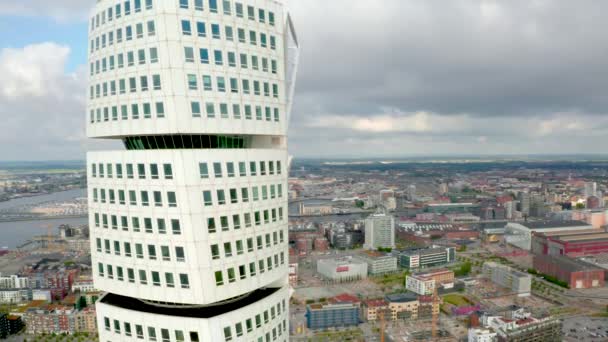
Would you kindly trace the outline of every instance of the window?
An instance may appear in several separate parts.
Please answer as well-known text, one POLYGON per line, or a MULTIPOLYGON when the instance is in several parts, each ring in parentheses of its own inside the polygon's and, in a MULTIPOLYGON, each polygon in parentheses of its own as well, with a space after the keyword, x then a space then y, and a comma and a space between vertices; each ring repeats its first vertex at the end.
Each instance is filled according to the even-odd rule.
POLYGON ((151 341, 155 341, 157 340, 156 335, 156 331, 154 327, 148 327, 148 339, 151 341))
POLYGON ((224 329, 224 333, 225 341, 231 341, 232 339, 232 335, 231 328, 229 327, 225 327, 224 329))
POLYGON ((208 64, 209 62, 209 54, 208 49, 204 48, 202 48, 199 50, 200 56, 200 62, 203 64, 208 64))
POLYGON ((220 103, 220 114, 221 118, 227 118, 229 117, 228 112, 228 105, 224 103, 220 103))
POLYGON ((209 175, 207 163, 199 163, 199 168, 200 176, 202 179, 206 179, 209 178, 209 175))
POLYGON ((136 13, 141 12, 141 0, 134 0, 134 9, 136 13))
POLYGON ((208 218, 207 221, 208 232, 211 233, 215 233, 217 230, 216 223, 214 218, 208 218))
POLYGON ((153 21, 148 21, 147 24, 148 36, 154 36, 155 34, 155 22, 153 21))
POLYGON ((241 28, 238 28, 237 32, 238 34, 238 38, 240 43, 246 43, 245 30, 241 28))
POLYGON ((192 32, 191 28, 191 24, 189 20, 182 20, 181 22, 182 34, 190 36, 192 32))
MULTIPOLYGON (((165 117, 164 104, 163 102, 158 102, 155 104, 156 108, 157 117, 159 118, 163 118, 165 117)), ((169 179, 168 177, 167 179, 169 179)))
POLYGON ((263 9, 259 9, 258 12, 258 16, 260 23, 265 23, 265 11, 263 9))
POLYGON ((145 1, 146 7, 146 9, 149 10, 153 8, 153 0, 147 0, 145 1))
POLYGON ((225 79, 224 77, 219 76, 218 75, 217 80, 218 91, 223 92, 225 92, 226 88, 225 79))
POLYGON ((222 173, 223 175, 222 168, 222 164, 218 162, 214 163, 213 164, 215 178, 222 178, 222 173))
POLYGON ((200 103, 198 102, 191 102, 191 106, 192 116, 195 117, 199 117, 201 116, 201 112, 200 103))
POLYGON ((212 200, 211 191, 204 191, 203 194, 204 206, 212 206, 213 204, 212 200))
POLYGON ((243 8, 243 4, 237 2, 235 5, 235 9, 237 17, 242 18, 243 18, 244 14, 243 8))
POLYGON ((222 51, 220 50, 215 50, 214 52, 214 56, 215 64, 220 66, 223 65, 223 58, 222 51))
POLYGON ((181 233, 181 227, 179 221, 180 220, 174 219, 171 220, 172 227, 172 231, 174 235, 180 235, 181 233))
POLYGON ((225 26, 225 30, 226 40, 229 41, 233 41, 234 39, 234 34, 233 27, 231 26, 225 26))
POLYGON ((158 52, 157 48, 150 48, 149 52, 150 54, 150 63, 157 63, 158 61, 158 52))
POLYGON ((183 331, 177 330, 175 332, 175 337, 177 342, 183 342, 185 341, 185 337, 184 336, 183 331))
POLYGON ((212 24, 211 27, 212 33, 212 37, 215 39, 221 39, 221 35, 220 28, 219 24, 212 24))
POLYGON ((154 191, 153 194, 154 202, 156 207, 162 207, 162 196, 160 191, 154 191))
POLYGON ((179 275, 181 287, 184 289, 188 289, 189 287, 189 279, 187 274, 181 274, 179 275))
POLYGON ((160 75, 154 75, 152 76, 153 82, 153 89, 156 90, 161 90, 161 82, 160 75))
POLYGON ((197 22, 196 27, 197 25, 197 33, 199 37, 206 37, 206 26, 204 22, 197 22))
POLYGON ((217 4, 217 0, 209 0, 209 4, 210 10, 212 13, 217 13, 218 11, 217 4))
POLYGON ((230 78, 230 84, 231 92, 234 93, 238 93, 238 79, 234 78, 230 78))
POLYGON ((229 229, 228 217, 227 216, 224 216, 220 217, 220 223, 222 231, 228 231, 229 229))
POLYGON ((190 1, 186 0, 180 0, 180 8, 187 9, 188 9, 189 5, 188 2, 190 1))
POLYGON ((245 203, 249 202, 248 189, 249 188, 242 188, 241 191, 241 197, 243 202, 245 203))
POLYGON ((137 24, 136 25, 136 32, 137 38, 143 38, 143 24, 141 23, 137 24))
POLYGON ((253 6, 248 6, 247 8, 248 16, 249 20, 255 20, 255 10, 253 6))
POLYGON ((215 107, 213 103, 206 103, 206 107, 207 117, 210 118, 214 118, 215 116, 215 107))
POLYGON ((195 5, 195 9, 201 11, 204 9, 203 6, 203 0, 194 0, 195 5))
POLYGON ((212 259, 215 260, 219 259, 220 257, 219 245, 215 244, 210 246, 211 250, 212 259))
POLYGON ((224 284, 223 281, 223 276, 221 271, 216 271, 215 274, 216 286, 220 286, 224 284))
POLYGON ((233 104, 233 113, 234 119, 240 119, 241 117, 240 105, 238 104, 233 104))
POLYGON ((167 192, 167 196, 169 205, 169 207, 177 207, 176 193, 174 192, 167 192))
POLYGON ((237 189, 230 189, 229 192, 230 196, 230 200, 231 204, 235 204, 239 202, 238 201, 237 189))
POLYGON ((192 74, 189 74, 187 75, 188 79, 188 86, 189 90, 196 90, 198 89, 197 84, 197 79, 196 75, 192 74))
POLYGON ((275 25, 275 16, 273 12, 268 12, 268 16, 270 25, 273 26, 275 25))
POLYGON ((205 91, 212 91, 212 81, 211 76, 205 75, 203 77, 203 87, 205 91))
POLYGON ((230 242, 226 242, 225 244, 224 242, 224 252, 226 257, 231 257, 232 255, 232 251, 231 244, 230 242))
POLYGON ((228 63, 230 67, 236 67, 236 54, 233 52, 228 52, 228 63))
POLYGON ((182 247, 175 247, 176 260, 179 262, 183 262, 185 261, 185 257, 184 248, 182 247))
POLYGON ((193 63, 194 61, 194 51, 192 47, 185 47, 184 50, 185 57, 185 61, 189 63, 193 63))
POLYGON ((218 204, 221 205, 225 205, 226 203, 225 191, 223 190, 217 190, 217 194, 218 204))
POLYGON ((171 164, 163 164, 163 170, 165 178, 166 179, 168 180, 173 179, 172 167, 171 164))
MULTIPOLYGON (((173 273, 165 273, 165 280, 167 287, 171 288, 175 287, 174 276, 173 278, 173 273)), ((169 341, 168 335, 168 331, 167 334, 167 341, 169 341)))

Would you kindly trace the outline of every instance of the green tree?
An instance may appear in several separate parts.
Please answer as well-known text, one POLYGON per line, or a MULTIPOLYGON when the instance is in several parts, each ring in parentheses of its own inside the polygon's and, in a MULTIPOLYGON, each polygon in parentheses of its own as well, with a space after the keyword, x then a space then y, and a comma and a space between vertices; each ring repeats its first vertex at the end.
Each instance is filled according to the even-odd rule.
POLYGON ((80 296, 76 304, 76 308, 77 310, 81 310, 87 307, 87 304, 86 297, 82 296, 80 296))
POLYGON ((582 203, 577 203, 575 207, 576 209, 581 210, 579 209, 584 209, 585 207, 586 206, 582 203))

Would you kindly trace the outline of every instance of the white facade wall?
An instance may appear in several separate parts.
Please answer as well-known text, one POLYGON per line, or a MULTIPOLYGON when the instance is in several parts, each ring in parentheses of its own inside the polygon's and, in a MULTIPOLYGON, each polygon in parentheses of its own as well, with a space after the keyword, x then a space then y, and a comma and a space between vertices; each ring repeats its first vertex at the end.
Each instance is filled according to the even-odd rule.
POLYGON ((322 259, 317 261, 317 272, 328 279, 336 281, 347 281, 357 279, 363 279, 367 277, 368 271, 368 263, 351 259, 345 262, 332 259, 322 259))
POLYGON ((492 342, 497 341, 497 333, 494 332, 488 329, 469 329, 468 332, 468 342, 492 342))
POLYGON ((414 276, 406 276, 406 289, 420 295, 431 295, 434 293, 435 283, 435 279, 424 279, 418 278, 414 276))
POLYGON ((395 225, 393 215, 378 214, 368 217, 365 221, 365 236, 364 249, 376 249, 380 247, 385 248, 395 248, 395 225))
MULTIPOLYGON (((201 341, 255 340, 260 337, 287 341, 288 279, 287 193, 288 164, 286 135, 298 61, 298 44, 291 22, 279 0, 97 0, 90 21, 89 71, 90 75, 87 110, 87 133, 90 138, 124 140, 126 149, 88 153, 88 188, 92 252, 95 287, 111 294, 135 298, 169 308, 184 306, 222 306, 245 300, 249 294, 261 288, 278 288, 277 292, 252 304, 214 317, 188 318, 127 310, 101 301, 97 305, 101 341, 135 340, 135 330, 130 337, 115 329, 113 321, 129 319, 142 324, 196 332, 201 341), (280 303, 283 309, 262 327, 237 336, 237 327, 244 327, 246 317, 272 302, 280 303), (195 141, 220 142, 218 136, 241 139, 243 146, 223 147, 200 145, 195 141), (105 316, 113 322, 110 331, 103 329, 105 316), (164 142, 180 142, 167 148, 155 144, 164 142), (154 137, 152 145, 146 146, 147 136, 154 137), (127 140, 137 140, 139 145, 127 144, 127 140)), ((164 340, 159 329, 156 339, 164 340)))
POLYGON ((29 288, 29 279, 26 277, 20 277, 16 275, 12 275, 8 276, 4 276, 0 277, 0 289, 22 289, 29 288))

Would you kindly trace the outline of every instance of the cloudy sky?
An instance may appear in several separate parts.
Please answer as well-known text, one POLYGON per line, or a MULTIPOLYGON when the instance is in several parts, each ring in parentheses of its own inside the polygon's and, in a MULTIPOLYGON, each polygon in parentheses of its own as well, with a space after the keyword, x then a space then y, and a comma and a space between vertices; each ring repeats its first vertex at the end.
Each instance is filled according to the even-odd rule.
MULTIPOLYGON (((479 154, 606 153, 605 143, 608 126, 608 42, 606 38, 608 1, 527 0, 289 0, 302 48, 301 64, 290 133, 290 152, 297 157, 350 157, 479 154)), ((85 150, 95 147, 84 137, 86 77, 86 15, 93 0, 22 0, 0 2, 0 145, 0 160, 83 159, 85 150)))

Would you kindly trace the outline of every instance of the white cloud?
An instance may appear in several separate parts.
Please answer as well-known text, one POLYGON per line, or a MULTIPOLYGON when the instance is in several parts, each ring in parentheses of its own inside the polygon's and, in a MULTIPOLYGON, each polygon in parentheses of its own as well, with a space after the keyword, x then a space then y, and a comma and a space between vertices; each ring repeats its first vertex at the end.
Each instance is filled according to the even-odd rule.
POLYGON ((314 117, 306 124, 308 127, 325 128, 335 128, 348 129, 356 131, 374 133, 435 133, 461 131, 467 130, 469 123, 469 118, 464 115, 459 115, 446 117, 432 113, 422 111, 413 113, 404 113, 394 109, 390 109, 384 108, 381 114, 362 115, 326 115, 314 117))
POLYGON ((13 147, 0 149, 0 160, 71 159, 83 159, 87 143, 85 136, 86 75, 83 67, 74 72, 66 72, 65 65, 70 53, 69 47, 50 42, 38 44, 33 44, 18 49, 8 48, 0 50, 0 135, 0 145, 13 147))

